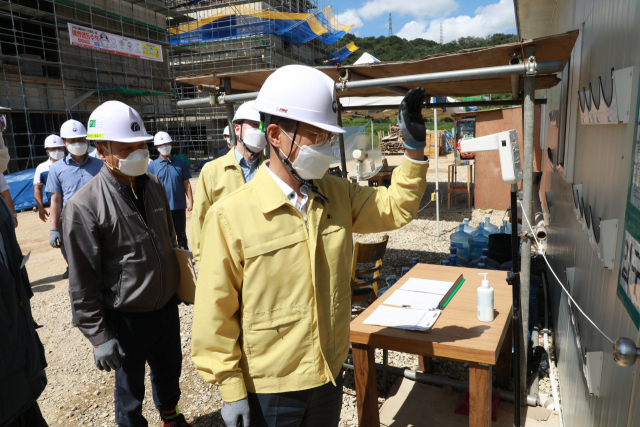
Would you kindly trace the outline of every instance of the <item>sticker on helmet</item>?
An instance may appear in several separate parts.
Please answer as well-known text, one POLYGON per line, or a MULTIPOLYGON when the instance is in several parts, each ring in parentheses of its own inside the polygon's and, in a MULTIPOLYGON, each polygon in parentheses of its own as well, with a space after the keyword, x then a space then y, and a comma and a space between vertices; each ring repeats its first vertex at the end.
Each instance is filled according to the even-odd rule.
POLYGON ((73 132, 77 132, 78 131, 77 127, 73 127, 72 130, 73 132))
POLYGON ((332 109, 335 114, 337 111, 337 101, 334 100, 332 104, 332 109))
POLYGON ((104 134, 102 133, 88 133, 87 136, 88 139, 95 139, 104 138, 104 134))
POLYGON ((137 132, 141 130, 139 123, 135 122, 132 122, 131 125, 131 129, 133 132, 137 132))
POLYGON ((281 108, 277 108, 277 111, 285 113, 288 113, 288 109, 281 108))
POLYGON ((103 121, 101 120, 95 119, 89 121, 89 127, 101 128, 102 126, 103 121))

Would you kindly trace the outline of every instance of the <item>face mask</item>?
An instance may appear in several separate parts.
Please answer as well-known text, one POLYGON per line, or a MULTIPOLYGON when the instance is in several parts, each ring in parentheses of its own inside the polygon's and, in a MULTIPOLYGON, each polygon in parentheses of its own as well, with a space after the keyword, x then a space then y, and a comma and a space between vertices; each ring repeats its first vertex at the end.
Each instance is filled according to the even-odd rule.
POLYGON ((265 136, 260 129, 256 128, 250 128, 245 130, 242 140, 247 148, 252 152, 257 153, 263 150, 266 146, 267 142, 265 136))
POLYGON ((296 158, 292 163, 292 166, 301 178, 306 180, 321 179, 328 169, 334 158, 333 152, 331 144, 328 143, 323 146, 311 145, 298 146, 300 149, 296 158))
POLYGON ((62 159, 64 156, 64 151, 58 150, 53 150, 48 153, 49 157, 53 160, 57 160, 55 161, 62 159))
POLYGON ((139 176, 145 174, 147 170, 148 166, 149 157, 150 157, 148 149, 140 149, 131 153, 126 159, 122 159, 118 158, 119 162, 118 170, 125 175, 133 177, 139 176))
POLYGON ((159 153, 165 156, 169 155, 171 152, 172 146, 168 145, 164 145, 159 147, 158 148, 159 153))
POLYGON ((70 153, 77 156, 82 156, 87 153, 88 147, 88 143, 76 142, 68 145, 67 148, 70 153))
POLYGON ((10 158, 9 154, 8 149, 9 148, 5 147, 4 141, 2 136, 2 132, 0 132, 0 174, 5 172, 7 168, 10 158))

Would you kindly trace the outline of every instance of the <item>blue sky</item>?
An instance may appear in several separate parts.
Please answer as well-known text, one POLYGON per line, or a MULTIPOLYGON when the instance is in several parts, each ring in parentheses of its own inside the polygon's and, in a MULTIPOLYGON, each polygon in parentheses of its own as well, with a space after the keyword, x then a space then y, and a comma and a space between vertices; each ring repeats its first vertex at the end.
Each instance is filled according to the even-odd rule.
POLYGON ((341 23, 355 26, 349 31, 361 37, 388 35, 388 23, 389 13, 392 13, 393 34, 409 39, 422 38, 439 41, 440 33, 440 23, 442 23, 444 43, 467 35, 482 37, 495 33, 516 33, 513 0, 341 0, 333 4, 334 12, 338 12, 338 18, 341 23))

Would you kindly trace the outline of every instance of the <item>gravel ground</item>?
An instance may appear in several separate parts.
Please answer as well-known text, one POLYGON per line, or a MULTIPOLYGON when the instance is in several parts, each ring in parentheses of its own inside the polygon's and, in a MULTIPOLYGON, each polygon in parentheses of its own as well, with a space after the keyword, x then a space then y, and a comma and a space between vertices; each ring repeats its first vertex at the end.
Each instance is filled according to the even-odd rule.
MULTIPOLYGON (((19 213, 18 239, 24 253, 33 252, 27 267, 35 295, 31 302, 36 322, 43 326, 38 331, 45 348, 48 365, 47 372, 49 383, 39 401, 45 418, 50 425, 97 426, 114 426, 113 390, 114 374, 97 370, 94 364, 91 346, 78 330, 71 325, 67 280, 63 280, 64 262, 58 250, 52 249, 46 243, 48 236, 48 224, 42 223, 34 212, 19 213)), ((492 224, 501 224, 505 211, 475 211, 471 214, 459 212, 440 213, 440 236, 436 235, 435 213, 432 202, 416 219, 404 228, 386 234, 390 237, 382 273, 386 276, 392 274, 400 275, 402 266, 411 265, 411 258, 418 257, 422 263, 436 263, 448 253, 450 232, 468 216, 474 226, 484 219, 485 214, 491 215, 492 224)), ((180 410, 195 427, 224 426, 220 414, 221 400, 216 388, 204 382, 190 360, 190 341, 193 306, 180 305, 183 363, 180 410)), ((357 416, 353 372, 346 371, 343 404, 340 426, 357 425, 357 416)), ((432 373, 462 380, 468 380, 468 367, 461 363, 434 359, 432 373)), ((389 365, 417 369, 419 360, 415 355, 389 352, 389 365)), ((161 425, 152 401, 150 381, 146 376, 147 389, 143 413, 152 425, 161 425)), ((390 375, 387 390, 381 390, 381 374, 378 378, 379 404, 383 403, 395 376, 390 375)), ((354 235, 356 241, 378 241, 382 234, 354 235)), ((548 379, 540 378, 540 392, 548 388, 548 379)), ((421 206, 426 206, 433 187, 431 183, 421 206)), ((376 361, 382 364, 382 350, 376 354, 376 361)), ((190 216, 188 212, 187 230, 190 226, 190 216)), ((467 203, 463 199, 456 208, 467 203)), ((446 183, 440 183, 441 188, 446 188, 446 183)), ((194 177, 191 185, 197 184, 194 177)))

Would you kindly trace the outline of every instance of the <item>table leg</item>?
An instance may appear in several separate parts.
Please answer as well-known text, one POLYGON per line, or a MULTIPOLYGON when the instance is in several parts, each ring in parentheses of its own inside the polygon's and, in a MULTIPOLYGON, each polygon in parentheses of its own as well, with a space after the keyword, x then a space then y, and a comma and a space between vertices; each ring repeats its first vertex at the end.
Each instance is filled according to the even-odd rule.
POLYGON ((427 356, 418 355, 418 361, 419 363, 418 370, 424 372, 422 373, 427 373, 431 374, 432 372, 432 361, 431 357, 427 356))
POLYGON ((491 425, 491 406, 492 384, 492 365, 482 365, 478 363, 469 363, 469 427, 487 427, 491 425))
POLYGON ((496 365, 496 383, 497 387, 503 390, 509 390, 511 377, 512 357, 513 359, 512 350, 512 322, 510 322, 500 351, 496 365))
POLYGON ((352 343, 352 351, 354 367, 354 372, 359 426, 364 427, 379 427, 378 399, 375 366, 375 348, 360 344, 352 343))

